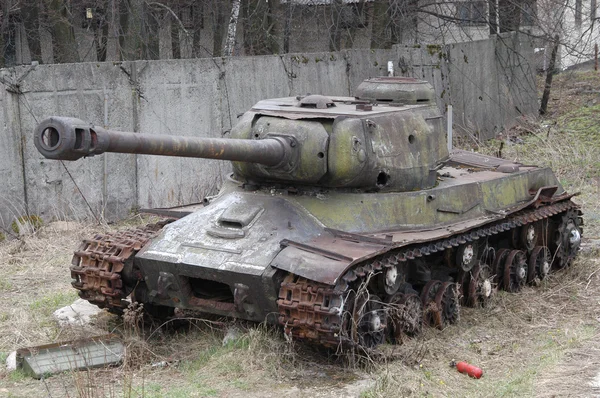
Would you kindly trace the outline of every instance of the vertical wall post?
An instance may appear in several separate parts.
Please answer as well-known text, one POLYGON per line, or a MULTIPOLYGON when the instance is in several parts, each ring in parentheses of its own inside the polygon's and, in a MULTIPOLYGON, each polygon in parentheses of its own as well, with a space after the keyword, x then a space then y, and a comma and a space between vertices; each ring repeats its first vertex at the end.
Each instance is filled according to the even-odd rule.
MULTIPOLYGON (((108 198, 107 186, 108 174, 108 152, 103 155, 103 174, 102 197, 102 204, 101 215, 102 219, 105 219, 105 210, 107 206, 108 198)), ((109 128, 108 123, 108 93, 105 85, 103 89, 104 93, 104 128, 107 129, 109 128)))
POLYGON ((451 152, 452 150, 453 130, 452 132, 453 118, 453 112, 452 105, 449 104, 447 107, 447 141, 448 151, 451 152))
MULTIPOLYGON (((132 88, 132 116, 133 132, 139 132, 140 130, 139 110, 140 100, 138 89, 139 87, 137 72, 137 62, 130 62, 131 71, 130 78, 130 83, 134 85, 132 88)), ((135 205, 138 209, 140 205, 139 180, 138 169, 139 169, 138 158, 138 154, 134 154, 135 160, 135 167, 134 171, 135 177, 135 205)))

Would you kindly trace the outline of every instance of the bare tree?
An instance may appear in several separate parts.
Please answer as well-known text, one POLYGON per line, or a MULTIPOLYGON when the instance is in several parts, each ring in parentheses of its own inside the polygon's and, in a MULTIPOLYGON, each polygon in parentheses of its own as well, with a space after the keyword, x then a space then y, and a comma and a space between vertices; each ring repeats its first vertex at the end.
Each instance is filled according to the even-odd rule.
POLYGON ((246 55, 260 55, 278 53, 278 44, 276 36, 276 24, 278 3, 268 2, 261 0, 247 0, 243 2, 242 13, 244 32, 244 50, 246 55))
POLYGON ((31 60, 42 60, 42 53, 54 55, 53 62, 75 62, 81 59, 98 61, 217 56, 222 56, 227 43, 234 55, 257 55, 302 51, 335 51, 355 47, 388 48, 395 44, 419 44, 461 41, 485 38, 492 34, 518 30, 533 37, 540 47, 552 47, 555 35, 559 35, 560 58, 569 55, 588 56, 591 33, 595 31, 596 1, 562 0, 269 0, 2 0, 1 32, 2 58, 5 64, 14 64, 17 58, 26 63, 23 53, 16 54, 15 40, 20 40, 19 49, 27 49, 31 60), (234 2, 240 6, 238 17, 231 19, 234 2), (227 41, 227 31, 236 32, 227 41), (91 37, 91 40, 74 40, 78 37, 91 37), (47 36, 47 31, 52 39, 50 50, 47 36), (91 49, 77 46, 92 45, 91 49), (236 42, 235 51, 230 45, 236 42))
POLYGON ((40 0, 23 0, 22 3, 21 14, 28 44, 32 60, 40 62, 42 61, 40 30, 40 12, 41 4, 40 0))
POLYGON ((371 18, 372 22, 371 45, 371 48, 390 48, 392 44, 391 35, 387 32, 391 31, 391 25, 389 1, 385 0, 374 0, 372 10, 372 14, 371 18))
POLYGON ((79 55, 77 51, 77 45, 75 39, 74 28, 74 24, 71 11, 68 3, 63 0, 45 0, 48 22, 51 27, 52 37, 52 45, 54 57, 54 61, 58 63, 66 63, 79 62, 79 55))

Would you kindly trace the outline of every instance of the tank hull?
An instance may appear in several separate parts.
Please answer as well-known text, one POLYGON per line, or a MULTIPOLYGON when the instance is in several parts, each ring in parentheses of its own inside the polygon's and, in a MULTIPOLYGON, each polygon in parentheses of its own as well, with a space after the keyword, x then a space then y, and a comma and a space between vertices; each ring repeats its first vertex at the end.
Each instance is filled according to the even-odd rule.
MULTIPOLYGON (((414 192, 374 193, 270 188, 249 190, 230 177, 218 196, 206 206, 171 209, 164 214, 182 217, 166 227, 136 255, 135 262, 144 276, 139 299, 160 306, 194 310, 258 321, 278 322, 277 300, 283 275, 293 274, 315 282, 334 287, 348 270, 385 253, 416 244, 446 238, 497 222, 529 205, 543 187, 553 187, 553 196, 565 198, 565 193, 552 172, 548 168, 522 167, 509 173, 499 172, 464 161, 465 153, 456 151, 439 171, 440 180, 435 188, 414 192)), ((480 163, 507 163, 501 159, 477 156, 480 163)))

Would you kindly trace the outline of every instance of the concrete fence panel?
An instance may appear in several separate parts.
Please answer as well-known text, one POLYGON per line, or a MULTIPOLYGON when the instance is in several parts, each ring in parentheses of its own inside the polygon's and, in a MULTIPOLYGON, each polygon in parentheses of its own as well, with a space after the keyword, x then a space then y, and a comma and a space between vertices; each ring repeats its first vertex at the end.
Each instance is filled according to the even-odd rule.
MULTIPOLYGON (((145 133, 221 138, 223 127, 223 120, 227 118, 227 109, 221 104, 224 98, 219 69, 212 59, 205 59, 135 62, 138 83, 141 94, 139 101, 137 119, 138 126, 136 130, 145 133)), ((138 155, 137 162, 138 206, 143 207, 166 207, 202 201, 203 197, 215 190, 220 181, 222 171, 219 161, 201 159, 158 156, 138 155)))
POLYGON ((0 225, 8 228, 16 217, 27 214, 24 174, 23 165, 24 149, 22 146, 22 136, 20 127, 18 123, 19 118, 18 111, 18 106, 14 103, 19 100, 18 96, 5 90, 1 90, 0 95, 0 105, 2 109, 0 112, 0 191, 0 225))
POLYGON ((33 144, 33 132, 38 123, 45 118, 52 115, 72 116, 99 125, 126 127, 130 125, 131 99, 127 76, 116 66, 109 64, 85 64, 39 66, 29 74, 24 82, 18 105, 19 118, 25 150, 24 165, 28 208, 31 213, 47 217, 54 216, 63 218, 100 217, 105 211, 109 214, 120 217, 127 213, 135 203, 135 175, 129 171, 135 169, 132 157, 127 158, 110 156, 110 162, 102 156, 74 162, 64 162, 48 161, 39 155, 33 144))

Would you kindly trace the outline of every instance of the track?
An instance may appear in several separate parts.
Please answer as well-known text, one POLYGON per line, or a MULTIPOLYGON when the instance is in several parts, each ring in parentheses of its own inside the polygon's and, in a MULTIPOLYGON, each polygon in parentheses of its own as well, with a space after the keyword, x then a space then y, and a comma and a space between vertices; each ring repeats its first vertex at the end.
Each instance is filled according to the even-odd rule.
POLYGON ((167 224, 173 221, 169 219, 155 224, 151 224, 134 229, 105 234, 98 234, 93 238, 84 240, 79 248, 74 254, 71 267, 72 286, 78 290, 80 297, 101 308, 105 308, 112 312, 119 313, 129 305, 128 301, 124 300, 131 292, 123 282, 123 273, 127 274, 131 278, 136 278, 136 272, 133 268, 133 257, 149 240, 157 236, 160 230, 167 224))
POLYGON ((356 265, 339 279, 335 287, 315 282, 290 274, 286 276, 279 292, 279 322, 291 337, 328 346, 346 344, 373 347, 387 338, 399 342, 403 335, 419 333, 421 321, 442 328, 459 320, 459 301, 466 305, 485 304, 497 287, 515 293, 524 285, 546 277, 552 263, 557 267, 567 266, 575 257, 581 236, 582 219, 577 205, 569 200, 530 210, 522 210, 500 221, 452 237, 401 248, 356 265), (396 276, 391 282, 386 279, 389 275, 404 274, 419 263, 419 259, 427 259, 434 255, 440 256, 453 251, 460 253, 466 266, 457 272, 458 278, 432 279, 420 287, 406 283, 406 278, 396 276), (486 241, 485 249, 476 257, 477 242, 486 241), (500 239, 508 240, 513 248, 500 249, 500 239), (550 258, 549 245, 555 256, 550 258), (415 288, 421 289, 419 297, 415 288))

